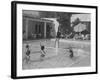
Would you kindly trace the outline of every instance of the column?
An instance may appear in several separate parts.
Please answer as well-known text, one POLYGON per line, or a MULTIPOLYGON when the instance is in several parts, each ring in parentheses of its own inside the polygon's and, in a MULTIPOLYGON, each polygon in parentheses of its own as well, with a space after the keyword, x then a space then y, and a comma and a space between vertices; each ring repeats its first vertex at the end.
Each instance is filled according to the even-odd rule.
POLYGON ((46 22, 44 22, 44 38, 46 38, 46 22))
POLYGON ((28 19, 26 19, 26 39, 28 39, 28 19))

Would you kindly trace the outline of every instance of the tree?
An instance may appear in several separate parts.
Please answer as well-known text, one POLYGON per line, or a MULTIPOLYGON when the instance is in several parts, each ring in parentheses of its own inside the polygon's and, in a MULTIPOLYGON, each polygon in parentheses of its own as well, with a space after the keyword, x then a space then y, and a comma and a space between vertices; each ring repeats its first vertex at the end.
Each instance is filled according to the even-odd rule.
POLYGON ((73 25, 71 26, 73 27, 78 24, 80 23, 80 19, 78 18, 76 18, 75 21, 72 22, 73 25))
POLYGON ((66 33, 70 33, 72 30, 71 26, 70 25, 70 18, 72 14, 71 13, 61 12, 56 15, 59 17, 58 20, 61 25, 60 27, 61 27, 63 35, 64 33, 65 35, 67 30, 68 32, 66 33))

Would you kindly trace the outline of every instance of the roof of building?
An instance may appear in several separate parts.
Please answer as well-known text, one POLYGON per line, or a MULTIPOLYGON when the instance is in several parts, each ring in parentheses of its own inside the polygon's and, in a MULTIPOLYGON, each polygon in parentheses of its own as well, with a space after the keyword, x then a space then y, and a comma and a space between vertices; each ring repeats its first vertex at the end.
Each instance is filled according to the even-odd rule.
POLYGON ((54 21, 42 18, 34 17, 35 16, 24 15, 23 17, 27 19, 36 21, 43 22, 52 22, 54 21))

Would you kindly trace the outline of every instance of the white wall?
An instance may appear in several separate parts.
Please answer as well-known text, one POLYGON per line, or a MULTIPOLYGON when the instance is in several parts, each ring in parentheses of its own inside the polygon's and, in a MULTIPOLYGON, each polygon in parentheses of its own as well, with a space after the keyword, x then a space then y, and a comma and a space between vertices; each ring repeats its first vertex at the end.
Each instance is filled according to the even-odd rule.
MULTIPOLYGON (((0 2, 0 37, 2 38, 0 39, 0 53, 1 55, 0 55, 0 80, 11 80, 11 78, 10 78, 10 70, 12 70, 10 69, 11 67, 10 65, 11 65, 11 48, 10 47, 11 47, 11 11, 10 10, 12 10, 10 9, 11 8, 11 4, 10 3, 11 3, 11 0, 1 0, 1 2, 0 2)), ((42 80, 100 80, 100 69, 99 69, 99 74, 93 74, 93 75, 77 75, 77 76, 52 77, 50 78, 49 76, 48 78, 42 78, 40 79, 40 78, 36 78, 36 79, 25 79, 25 80, 41 80, 42 79, 42 80)), ((70 3, 70 4, 83 4, 83 5, 89 5, 90 4, 90 5, 98 5, 99 6, 99 9, 100 9, 100 0, 30 0, 36 2, 37 1, 37 2, 62 3, 62 4, 64 3, 64 4, 69 4, 70 3)), ((100 15, 98 17, 100 22, 100 15)), ((100 41, 100 36, 98 41, 100 41)), ((100 62, 99 62, 99 67, 100 67, 100 62)), ((100 54, 97 56, 100 57, 100 54)), ((22 1, 26 1, 26 0, 22 0, 22 1)), ((99 14, 100 14, 100 10, 99 10, 99 14)), ((100 35, 100 31, 98 31, 100 35)), ((100 30, 100 27, 99 28, 98 30, 100 30)), ((100 49, 98 53, 100 52, 100 49)), ((100 58, 99 58, 99 61, 100 61, 100 58)), ((99 26, 100 26, 100 23, 99 26)), ((100 47, 100 44, 99 47, 100 47)), ((24 80, 24 79, 23 80, 24 80)))

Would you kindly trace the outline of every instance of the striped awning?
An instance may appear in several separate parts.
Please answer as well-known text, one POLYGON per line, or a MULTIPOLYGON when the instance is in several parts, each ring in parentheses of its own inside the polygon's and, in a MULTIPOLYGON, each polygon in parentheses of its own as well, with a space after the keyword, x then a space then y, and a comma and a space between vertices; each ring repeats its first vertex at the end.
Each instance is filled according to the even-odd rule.
POLYGON ((81 32, 85 30, 86 30, 86 25, 81 23, 77 24, 79 25, 74 26, 74 31, 77 32, 81 32))

